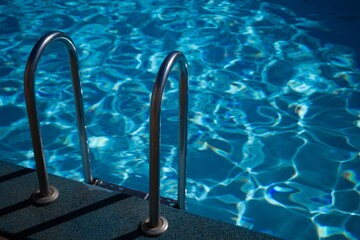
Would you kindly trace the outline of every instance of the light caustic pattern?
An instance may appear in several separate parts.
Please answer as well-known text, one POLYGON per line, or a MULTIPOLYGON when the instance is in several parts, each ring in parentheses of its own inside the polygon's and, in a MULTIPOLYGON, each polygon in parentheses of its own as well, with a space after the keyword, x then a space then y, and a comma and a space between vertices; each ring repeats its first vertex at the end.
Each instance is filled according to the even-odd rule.
MULTIPOLYGON (((0 95, 0 153, 10 161, 33 168, 34 163, 22 90, 22 77, 26 59, 32 46, 42 33, 59 29, 70 35, 78 47, 93 171, 94 176, 118 184, 144 191, 148 189, 149 115, 149 103, 154 78, 163 58, 172 50, 182 50, 189 62, 190 78, 187 205, 189 211, 288 239, 311 239, 331 237, 339 239, 360 239, 360 165, 359 158, 360 136, 360 74, 353 49, 313 36, 314 32, 321 34, 330 31, 322 22, 301 17, 284 6, 257 0, 245 1, 128 1, 67 1, 13 1, 1 6, 1 29, 0 42, 1 57, 0 74, 1 80, 0 95)), ((60 45, 54 44, 43 58, 37 74, 37 96, 49 172, 78 180, 82 180, 82 171, 67 57, 60 45)), ((163 195, 176 199, 177 175, 177 111, 178 83, 176 71, 171 77, 164 97, 162 116, 161 179, 163 195)))

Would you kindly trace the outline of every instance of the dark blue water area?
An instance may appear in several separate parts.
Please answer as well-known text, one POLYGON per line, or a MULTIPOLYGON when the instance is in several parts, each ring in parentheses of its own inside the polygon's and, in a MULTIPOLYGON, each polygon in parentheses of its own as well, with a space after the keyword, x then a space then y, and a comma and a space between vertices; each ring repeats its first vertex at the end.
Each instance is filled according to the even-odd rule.
POLYGON ((357 29, 360 29, 360 2, 357 0, 348 0, 344 1, 340 0, 290 0, 292 1, 284 0, 274 0, 269 2, 277 3, 290 9, 299 17, 303 17, 307 19, 317 21, 321 23, 323 29, 319 28, 313 28, 309 26, 309 34, 319 39, 324 42, 330 42, 330 43, 343 45, 355 50, 355 57, 357 65, 360 66, 360 31, 357 29))

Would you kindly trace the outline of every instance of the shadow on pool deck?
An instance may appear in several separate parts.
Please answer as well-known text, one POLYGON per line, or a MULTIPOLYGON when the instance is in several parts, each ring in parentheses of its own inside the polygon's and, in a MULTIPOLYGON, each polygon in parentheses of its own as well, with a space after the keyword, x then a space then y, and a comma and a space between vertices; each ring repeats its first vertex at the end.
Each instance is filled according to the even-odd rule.
MULTIPOLYGON (((36 171, 0 161, 0 240, 7 239, 116 239, 146 239, 139 228, 139 223, 148 215, 148 201, 122 193, 118 193, 55 176, 49 175, 50 184, 56 187, 60 193, 59 198, 54 203, 44 206, 34 206, 29 198, 32 191, 37 188, 36 171)), ((161 206, 161 214, 166 217, 169 222, 169 229, 158 239, 278 239, 269 235, 255 232, 244 228, 194 215, 183 211, 166 206, 161 206)))

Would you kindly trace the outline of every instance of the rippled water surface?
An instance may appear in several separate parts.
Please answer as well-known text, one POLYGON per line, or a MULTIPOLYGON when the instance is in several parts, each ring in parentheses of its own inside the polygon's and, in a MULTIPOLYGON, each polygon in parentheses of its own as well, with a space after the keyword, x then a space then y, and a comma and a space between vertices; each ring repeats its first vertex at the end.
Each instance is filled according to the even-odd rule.
MULTIPOLYGON (((24 101, 22 81, 26 60, 36 40, 49 31, 62 30, 72 37, 78 49, 81 71, 87 124, 94 177, 143 191, 148 190, 149 114, 150 96, 155 76, 163 58, 173 50, 181 50, 188 59, 190 75, 187 201, 188 211, 289 239, 360 239, 360 163, 359 159, 360 137, 360 76, 356 32, 359 28, 358 3, 352 0, 342 4, 329 0, 321 13, 318 1, 295 0, 285 7, 286 1, 245 0, 241 1, 59 1, 0 1, 0 155, 3 160, 34 168, 34 162, 24 101)), ((36 90, 49 172, 82 181, 82 169, 76 127, 69 68, 63 45, 56 43, 48 48, 38 68, 36 90)), ((178 81, 175 73, 171 77, 164 96, 162 118, 161 176, 162 194, 176 199, 177 153, 177 111, 178 81)))

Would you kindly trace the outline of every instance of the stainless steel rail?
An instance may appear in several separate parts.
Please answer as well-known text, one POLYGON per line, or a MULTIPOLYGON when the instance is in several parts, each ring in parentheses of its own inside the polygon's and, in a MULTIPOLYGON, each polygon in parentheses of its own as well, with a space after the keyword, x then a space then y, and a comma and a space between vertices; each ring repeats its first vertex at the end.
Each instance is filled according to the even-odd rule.
POLYGON ((77 116, 78 128, 80 140, 82 159, 84 170, 84 178, 87 183, 93 183, 93 178, 91 173, 90 164, 89 152, 83 107, 82 96, 82 92, 79 73, 78 58, 75 46, 70 37, 61 32, 50 32, 39 39, 33 48, 30 54, 26 65, 24 77, 24 86, 26 105, 32 140, 39 185, 39 190, 32 194, 32 200, 41 205, 50 203, 56 200, 59 194, 57 189, 49 185, 48 176, 46 168, 44 153, 37 112, 35 94, 35 84, 34 82, 37 64, 42 54, 49 44, 55 41, 60 41, 65 45, 68 51, 71 69, 74 94, 77 116))
POLYGON ((165 218, 160 216, 159 208, 160 188, 159 190, 160 180, 160 163, 159 159, 160 151, 160 122, 161 104, 166 82, 170 72, 175 63, 179 62, 180 69, 179 98, 179 145, 178 180, 178 202, 180 209, 185 209, 186 175, 187 132, 188 93, 188 68, 186 58, 181 52, 176 51, 169 54, 162 63, 157 75, 151 98, 150 115, 150 188, 149 195, 150 199, 149 206, 149 217, 143 220, 141 224, 141 228, 144 233, 149 236, 157 236, 166 231, 168 227, 168 223, 165 218))

